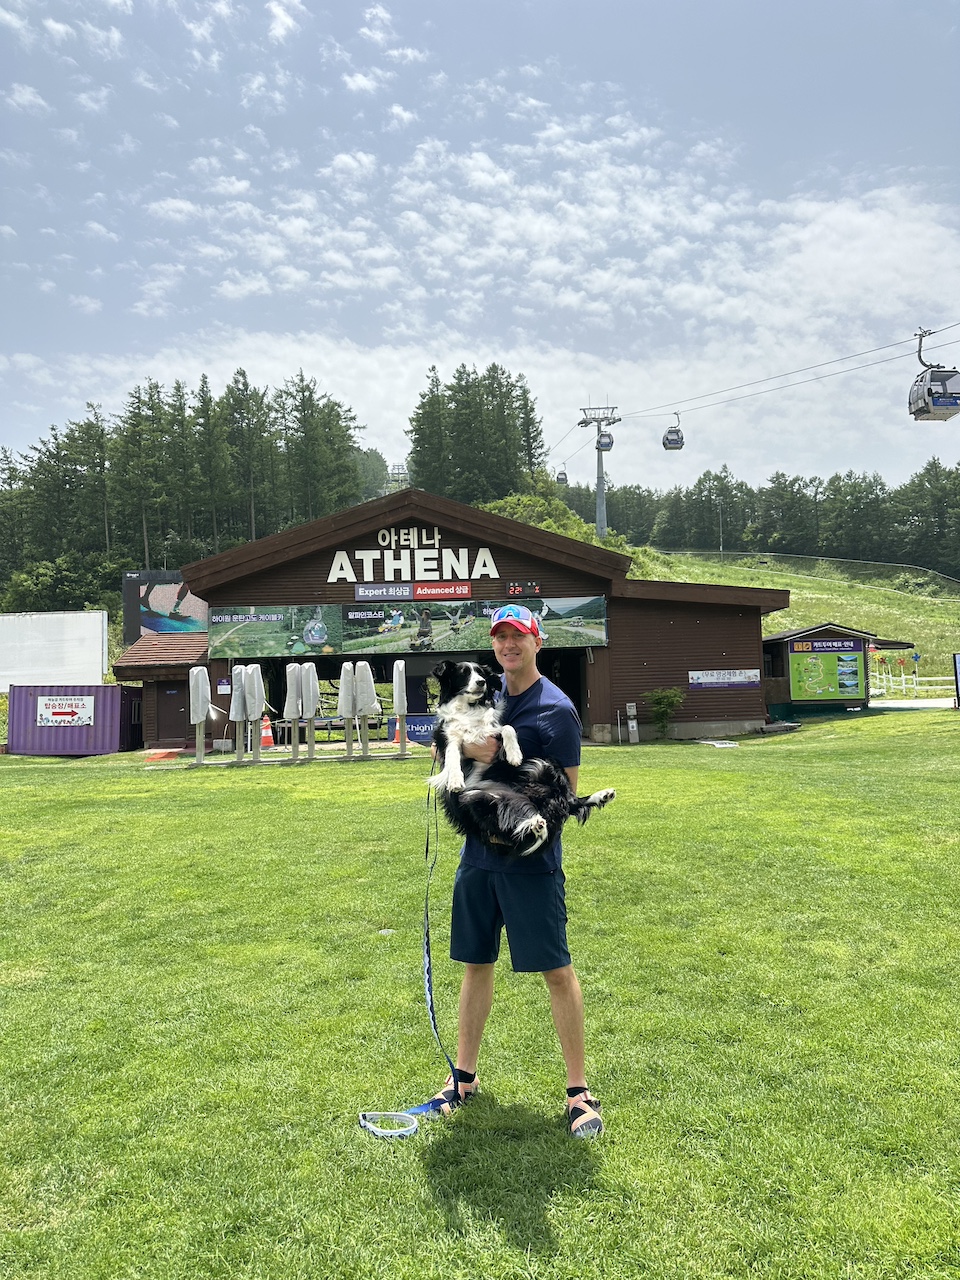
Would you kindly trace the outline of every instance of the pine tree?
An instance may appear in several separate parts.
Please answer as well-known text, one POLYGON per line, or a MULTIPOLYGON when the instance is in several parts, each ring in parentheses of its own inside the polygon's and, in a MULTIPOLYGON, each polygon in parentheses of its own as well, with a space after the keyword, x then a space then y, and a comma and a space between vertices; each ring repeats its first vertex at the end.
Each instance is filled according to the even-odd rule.
POLYGON ((435 365, 428 370, 428 388, 420 394, 418 405, 410 419, 410 427, 406 433, 412 443, 406 462, 411 485, 427 492, 447 496, 451 471, 448 418, 449 410, 446 394, 435 365))

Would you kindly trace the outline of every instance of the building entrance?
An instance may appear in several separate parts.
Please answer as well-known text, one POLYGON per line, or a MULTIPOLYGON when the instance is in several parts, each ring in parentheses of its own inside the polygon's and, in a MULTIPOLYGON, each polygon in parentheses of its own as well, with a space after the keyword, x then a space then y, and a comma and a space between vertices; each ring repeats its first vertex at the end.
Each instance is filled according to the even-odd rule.
POLYGON ((179 743, 185 741, 188 736, 188 695, 187 684, 184 680, 157 683, 157 737, 160 742, 175 741, 179 743))

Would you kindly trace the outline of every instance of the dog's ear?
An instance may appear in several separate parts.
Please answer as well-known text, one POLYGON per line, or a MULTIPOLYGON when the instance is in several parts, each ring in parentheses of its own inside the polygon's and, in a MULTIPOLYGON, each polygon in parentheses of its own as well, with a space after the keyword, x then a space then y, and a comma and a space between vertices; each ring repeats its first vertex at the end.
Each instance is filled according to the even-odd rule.
POLYGON ((502 677, 501 672, 488 665, 482 665, 480 668, 486 681, 489 686, 499 689, 502 682, 502 677))
POLYGON ((441 680, 444 676, 455 664, 449 660, 443 660, 432 670, 431 675, 438 680, 441 680))

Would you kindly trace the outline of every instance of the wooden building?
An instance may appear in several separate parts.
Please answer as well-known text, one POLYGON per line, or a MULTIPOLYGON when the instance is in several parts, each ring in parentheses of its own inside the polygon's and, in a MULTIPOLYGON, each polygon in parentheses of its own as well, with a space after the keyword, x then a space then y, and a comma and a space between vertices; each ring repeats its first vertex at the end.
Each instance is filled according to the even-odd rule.
POLYGON ((816 626, 778 632, 767 636, 763 642, 764 676, 764 694, 769 714, 780 719, 867 706, 870 698, 870 653, 875 650, 905 650, 914 648, 913 642, 879 638, 876 634, 827 621, 816 626))
POLYGON ((283 668, 289 660, 313 660, 321 679, 337 679, 344 660, 367 659, 379 680, 390 681, 395 658, 406 663, 410 711, 426 710, 425 680, 441 656, 490 656, 489 615, 499 604, 516 599, 540 614, 546 638, 539 669, 564 689, 579 709, 587 737, 596 742, 627 741, 633 703, 640 738, 654 734, 643 695, 659 687, 680 687, 687 695, 671 726, 671 737, 704 737, 746 732, 762 727, 766 716, 762 684, 761 616, 789 605, 788 591, 630 579, 630 558, 410 488, 182 567, 184 582, 209 605, 208 637, 143 637, 115 665, 116 678, 144 680, 144 733, 147 746, 189 741, 185 709, 181 729, 174 722, 174 704, 185 707, 188 667, 208 663, 214 702, 227 711, 232 664, 260 661, 270 704, 282 706, 283 668))

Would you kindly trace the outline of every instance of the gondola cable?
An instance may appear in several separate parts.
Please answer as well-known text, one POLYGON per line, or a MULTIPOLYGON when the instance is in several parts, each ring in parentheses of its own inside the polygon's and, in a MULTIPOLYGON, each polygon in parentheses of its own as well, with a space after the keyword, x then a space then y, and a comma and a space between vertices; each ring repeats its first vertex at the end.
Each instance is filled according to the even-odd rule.
MULTIPOLYGON (((720 406, 778 391, 784 391, 804 385, 892 362, 916 354, 912 351, 881 359, 820 375, 784 385, 768 387, 739 396, 734 396, 724 400, 711 401, 705 404, 695 405, 684 409, 684 413, 691 413, 703 409, 720 406)), ((662 417, 673 416, 676 410, 668 414, 654 412, 654 408, 665 408, 665 405, 643 410, 626 413, 622 417, 662 417)), ((956 345, 960 339, 955 339, 928 349, 937 350, 956 345)), ((547 455, 553 452, 571 432, 572 428, 563 437, 547 450, 547 455)), ((707 393, 700 397, 690 397, 686 400, 680 400, 672 403, 685 404, 691 399, 701 399, 711 394, 725 394, 721 392, 707 393)), ((790 374, 780 374, 770 378, 757 380, 757 382, 772 381, 776 378, 794 376, 790 374)), ((585 446, 581 445, 564 460, 564 465, 585 446)), ((934 332, 941 332, 959 326, 960 322, 956 322, 934 332)), ((824 367, 837 361, 827 361, 820 365, 809 366, 808 368, 824 367)), ((883 350, 901 343, 895 343, 873 350, 883 350)), ((757 385, 755 383, 739 384, 745 386, 757 385)), ((857 357, 851 356, 840 359, 851 359, 857 357)), ((727 390, 737 389, 732 387, 727 390)))

